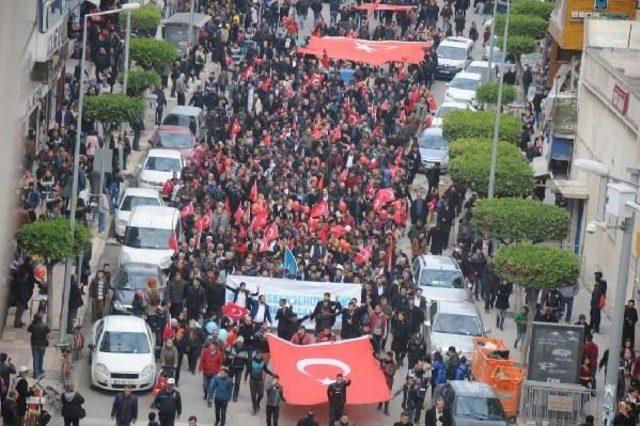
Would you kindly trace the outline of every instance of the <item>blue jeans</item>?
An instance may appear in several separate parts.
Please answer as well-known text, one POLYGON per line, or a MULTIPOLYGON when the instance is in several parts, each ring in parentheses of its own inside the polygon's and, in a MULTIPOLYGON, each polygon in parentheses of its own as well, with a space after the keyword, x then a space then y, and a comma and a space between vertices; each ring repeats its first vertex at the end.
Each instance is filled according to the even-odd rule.
POLYGON ((208 376, 203 374, 203 392, 205 396, 205 398, 210 399, 212 398, 213 394, 213 386, 214 380, 217 376, 215 374, 208 376))
POLYGON ((99 211, 98 214, 98 231, 99 233, 103 233, 105 230, 105 213, 99 211))
POLYGON ((565 319, 567 323, 571 322, 572 311, 574 299, 574 297, 570 297, 568 298, 564 298, 566 312, 565 315, 565 319))
POLYGON ((34 377, 38 377, 44 374, 43 364, 46 347, 32 347, 33 367, 33 373, 34 377))
POLYGON ((526 329, 522 329, 518 327, 517 328, 517 333, 514 345, 514 347, 516 347, 518 343, 523 343, 526 333, 526 329))

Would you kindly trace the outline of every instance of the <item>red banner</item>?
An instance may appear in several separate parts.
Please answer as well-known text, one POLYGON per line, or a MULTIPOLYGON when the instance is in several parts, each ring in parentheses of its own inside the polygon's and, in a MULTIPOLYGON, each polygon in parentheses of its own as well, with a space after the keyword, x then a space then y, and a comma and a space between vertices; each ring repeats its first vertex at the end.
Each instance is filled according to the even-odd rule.
POLYGON ((389 400, 390 393, 378 361, 373 355, 372 347, 368 337, 300 346, 296 345, 268 333, 267 337, 274 371, 279 375, 287 403, 295 405, 313 405, 327 402, 327 386, 334 382, 337 374, 343 374, 344 378, 352 381, 346 392, 348 404, 367 404, 389 400))

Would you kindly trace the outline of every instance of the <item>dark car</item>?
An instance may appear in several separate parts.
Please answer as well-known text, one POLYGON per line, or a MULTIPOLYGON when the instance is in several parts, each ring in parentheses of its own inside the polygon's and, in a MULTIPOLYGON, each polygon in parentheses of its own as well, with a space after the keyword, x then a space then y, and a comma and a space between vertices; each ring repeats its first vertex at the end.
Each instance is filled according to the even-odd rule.
POLYGON ((147 288, 147 283, 150 278, 154 278, 158 284, 162 283, 162 271, 157 265, 140 263, 128 263, 120 266, 112 283, 114 291, 111 302, 111 314, 132 314, 132 303, 134 299, 135 292, 139 290, 144 293, 147 288))
POLYGON ((491 386, 485 383, 462 380, 457 381, 453 380, 439 386, 435 390, 435 398, 441 397, 444 399, 446 407, 449 407, 452 419, 452 425, 459 426, 505 426, 509 424, 506 417, 501 403, 491 386))

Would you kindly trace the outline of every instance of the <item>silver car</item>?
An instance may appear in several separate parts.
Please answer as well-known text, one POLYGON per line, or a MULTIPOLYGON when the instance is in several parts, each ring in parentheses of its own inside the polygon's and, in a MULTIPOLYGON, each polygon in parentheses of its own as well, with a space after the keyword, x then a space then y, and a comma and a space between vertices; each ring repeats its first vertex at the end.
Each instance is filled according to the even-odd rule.
POLYGON ((449 347, 454 347, 459 354, 466 357, 471 364, 472 360, 474 344, 473 339, 477 337, 482 337, 490 330, 485 330, 480 315, 472 302, 464 302, 435 300, 428 305, 426 322, 427 332, 425 337, 429 352, 438 351, 445 354, 449 347))
POLYGON ((445 401, 445 405, 450 410, 452 423, 451 424, 455 426, 506 426, 508 422, 501 404, 492 387, 488 384, 479 382, 463 381, 457 381, 453 380, 441 385, 436 388, 434 392, 436 398, 441 398, 445 401))

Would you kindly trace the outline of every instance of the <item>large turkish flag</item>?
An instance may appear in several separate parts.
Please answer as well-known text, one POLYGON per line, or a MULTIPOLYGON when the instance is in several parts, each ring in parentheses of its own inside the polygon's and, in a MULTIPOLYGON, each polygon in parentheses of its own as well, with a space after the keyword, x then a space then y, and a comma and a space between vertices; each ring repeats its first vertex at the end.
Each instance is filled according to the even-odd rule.
POLYGON ((347 404, 366 404, 389 400, 390 393, 378 361, 374 356, 369 338, 365 336, 360 338, 301 346, 295 345, 272 334, 267 335, 273 371, 279 375, 287 403, 297 405, 311 405, 328 402, 327 395, 327 386, 334 382, 337 374, 342 373, 346 379, 350 379, 352 383, 347 389, 347 404))

